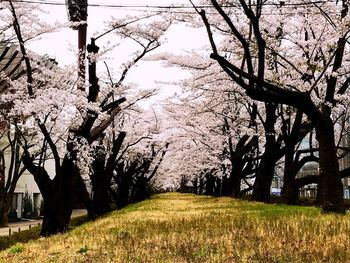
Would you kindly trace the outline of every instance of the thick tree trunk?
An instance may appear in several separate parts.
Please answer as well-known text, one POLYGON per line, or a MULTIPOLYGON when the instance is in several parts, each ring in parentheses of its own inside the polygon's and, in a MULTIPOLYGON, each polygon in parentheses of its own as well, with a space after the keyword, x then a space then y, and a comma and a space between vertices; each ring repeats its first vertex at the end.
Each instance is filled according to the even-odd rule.
POLYGON ((296 175, 294 161, 295 148, 293 143, 288 142, 288 140, 285 140, 285 146, 286 150, 285 155, 285 161, 284 172, 283 185, 281 194, 284 199, 286 200, 287 204, 296 204, 298 196, 298 189, 296 189, 295 180, 296 175))
POLYGON ((93 203, 92 201, 94 215, 98 216, 102 215, 111 211, 111 204, 110 206, 111 200, 109 190, 110 186, 110 182, 107 182, 104 177, 99 183, 99 185, 94 187, 93 203))
POLYGON ((261 160, 259 166, 256 176, 253 188, 253 200, 258 201, 264 202, 268 202, 270 199, 270 190, 274 173, 275 163, 276 165, 275 156, 274 157, 275 150, 274 152, 275 147, 271 146, 266 146, 264 155, 261 160))
POLYGON ((148 178, 144 176, 140 176, 138 177, 137 177, 135 182, 134 184, 134 188, 132 192, 132 198, 131 202, 139 202, 144 200, 150 197, 150 194, 148 186, 148 178))
POLYGON ((41 233, 42 236, 49 236, 58 233, 64 232, 68 227, 76 196, 76 190, 79 186, 78 181, 82 180, 79 173, 78 169, 75 165, 72 160, 65 156, 61 168, 52 181, 46 171, 43 167, 38 167, 33 163, 33 159, 28 156, 24 156, 23 163, 31 174, 33 174, 35 180, 39 188, 44 200, 44 215, 41 233))
POLYGON ((241 160, 239 160, 236 157, 232 164, 232 172, 231 170, 229 181, 231 196, 235 198, 239 198, 241 194, 241 187, 242 169, 241 160))
POLYGON ((214 193, 215 182, 215 178, 212 174, 211 171, 208 171, 205 175, 205 195, 213 195, 214 193))
POLYGON ((219 177, 216 177, 215 184, 214 194, 215 196, 219 196, 221 195, 222 181, 219 177))
POLYGON ((93 174, 90 176, 92 184, 93 190, 92 206, 93 212, 96 216, 100 216, 112 210, 110 204, 111 200, 109 190, 110 186, 110 182, 108 182, 107 174, 105 172, 106 153, 101 149, 97 151, 97 156, 96 156, 92 165, 93 170, 93 174))
POLYGON ((199 179, 199 190, 198 194, 201 194, 199 195, 203 194, 204 190, 204 186, 205 182, 204 183, 204 178, 201 176, 199 179))
POLYGON ((260 162, 256 175, 255 181, 253 187, 253 200, 257 201, 268 202, 270 199, 270 190, 274 174, 275 168, 276 163, 279 157, 279 144, 276 142, 274 124, 275 126, 276 118, 275 112, 278 105, 271 103, 265 103, 266 111, 266 120, 264 125, 265 127, 265 136, 266 140, 265 147, 265 151, 260 162))
POLYGON ((131 185, 131 181, 130 178, 124 178, 123 181, 118 184, 117 204, 117 208, 120 209, 124 207, 129 204, 130 198, 131 185))
POLYGON ((61 196, 59 193, 55 192, 48 198, 44 199, 44 215, 41 232, 41 236, 48 236, 59 233, 63 233, 67 228, 68 227, 68 223, 66 223, 64 214, 64 207, 62 203, 59 200, 61 196))
POLYGON ((52 181, 51 188, 52 186, 52 192, 46 195, 46 199, 44 196, 44 216, 42 228, 41 233, 42 236, 49 236, 57 233, 61 233, 67 230, 76 199, 76 190, 78 187, 78 180, 82 180, 78 169, 71 159, 65 156, 61 168, 59 172, 52 181))
POLYGON ((222 196, 230 196, 232 192, 232 188, 229 186, 231 185, 230 181, 230 177, 227 177, 225 174, 222 179, 222 196))
POLYGON ((334 127, 331 119, 327 113, 324 113, 322 121, 316 125, 316 137, 318 141, 319 145, 319 154, 320 178, 318 188, 318 193, 319 201, 325 212, 345 213, 344 203, 343 196, 343 186, 341 180, 335 145, 334 140, 334 127))
POLYGON ((129 170, 125 171, 125 167, 123 162, 122 162, 117 165, 116 170, 117 168, 117 175, 116 179, 117 183, 117 208, 120 209, 124 207, 130 203, 130 195, 132 184, 132 180, 133 182, 132 176, 134 172, 136 167, 135 164, 131 165, 128 169, 129 170))

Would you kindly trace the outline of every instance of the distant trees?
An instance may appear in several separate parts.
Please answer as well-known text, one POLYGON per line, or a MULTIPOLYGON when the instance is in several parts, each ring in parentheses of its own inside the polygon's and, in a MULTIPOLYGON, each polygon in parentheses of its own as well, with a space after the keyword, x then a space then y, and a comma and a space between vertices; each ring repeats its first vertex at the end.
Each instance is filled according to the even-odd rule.
MULTIPOLYGON (((349 35, 347 28, 348 6, 347 2, 302 3, 298 5, 271 4, 264 1, 213 1, 202 1, 200 7, 193 6, 206 30, 211 50, 211 62, 203 58, 203 49, 196 55, 177 57, 170 54, 164 54, 153 59, 165 60, 171 65, 190 70, 193 75, 184 85, 184 95, 176 100, 172 106, 167 106, 168 111, 174 113, 179 105, 194 109, 179 114, 184 118, 182 124, 178 121, 178 136, 189 141, 183 149, 187 156, 179 159, 182 167, 187 167, 184 162, 189 160, 193 167, 180 174, 181 184, 186 182, 198 190, 199 180, 190 179, 207 169, 217 171, 215 175, 222 179, 222 189, 234 196, 239 196, 240 190, 227 190, 227 185, 233 184, 240 187, 246 185, 251 189, 253 199, 261 201, 269 201, 271 184, 278 162, 284 162, 284 182, 282 194, 288 203, 295 203, 298 195, 298 189, 308 183, 318 183, 318 201, 325 210, 344 214, 342 178, 347 172, 339 171, 338 160, 349 151, 349 147, 339 147, 339 139, 348 131, 348 125, 337 124, 341 120, 348 119, 348 72, 347 67, 348 61, 347 42, 349 35), (297 174, 305 164, 313 161, 319 162, 319 176, 312 175, 296 179, 297 174), (310 148, 304 147, 308 135, 310 148), (230 114, 224 108, 235 108, 230 114), (239 154, 248 151, 246 157, 239 154), (193 174, 187 180, 184 175, 193 174), (208 117, 208 112, 212 113, 214 117, 208 117), (225 154, 218 154, 220 150, 225 154)), ((198 26, 198 21, 183 15, 181 19, 198 26)), ((177 115, 175 119, 179 120, 181 116, 177 115)))
POLYGON ((167 58, 168 62, 189 70, 193 73, 193 77, 183 82, 186 94, 166 105, 165 109, 173 119, 170 125, 175 129, 174 134, 177 142, 175 146, 178 153, 170 157, 173 163, 174 169, 171 173, 180 173, 180 188, 185 189, 184 184, 188 183, 196 186, 192 191, 197 192, 238 197, 242 194, 252 189, 251 180, 256 171, 259 157, 259 147, 257 125, 260 121, 254 119, 253 106, 250 100, 245 99, 238 91, 234 92, 236 88, 223 72, 209 61, 196 56, 190 58, 170 56, 160 57, 167 58), (181 170, 176 171, 178 166, 182 166, 181 170), (182 108, 181 113, 176 109, 182 108), (174 165, 174 158, 178 163, 174 165))
POLYGON ((20 177, 24 173, 25 169, 22 163, 23 156, 23 152, 21 149, 20 135, 18 131, 10 132, 10 129, 5 128, 1 131, 0 144, 0 207, 0 227, 6 226, 8 222, 8 215, 11 204, 17 183, 20 177))
MULTIPOLYGON (((346 49, 349 32, 345 27, 348 7, 346 2, 324 2, 317 4, 306 3, 299 6, 292 6, 297 11, 287 15, 287 7, 282 5, 270 5, 263 1, 254 1, 224 2, 226 4, 213 0, 209 2, 216 12, 207 12, 203 9, 196 9, 206 27, 212 51, 211 58, 216 61, 232 80, 240 86, 250 98, 265 103, 267 117, 265 125, 266 133, 265 153, 267 162, 264 169, 260 163, 261 170, 257 171, 255 187, 259 182, 259 173, 263 172, 267 176, 260 183, 267 182, 274 167, 270 160, 275 156, 275 129, 277 104, 283 104, 288 105, 305 114, 314 126, 319 147, 320 180, 319 185, 319 199, 325 210, 344 213, 342 185, 340 178, 334 135, 333 117, 335 113, 339 111, 339 101, 344 99, 348 86, 346 66, 348 53, 346 49), (224 33, 225 40, 231 44, 222 46, 216 39, 216 34, 224 33), (313 21, 320 21, 317 25, 313 21), (293 24, 289 22, 293 18, 293 24)), ((259 193, 256 187, 252 194, 259 200, 259 193)))

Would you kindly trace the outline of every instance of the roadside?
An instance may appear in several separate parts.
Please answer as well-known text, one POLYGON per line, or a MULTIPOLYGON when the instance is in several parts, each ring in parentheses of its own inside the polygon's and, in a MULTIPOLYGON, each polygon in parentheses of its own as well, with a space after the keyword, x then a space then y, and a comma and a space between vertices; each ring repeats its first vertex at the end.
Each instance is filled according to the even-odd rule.
MULTIPOLYGON (((36 220, 31 220, 27 219, 29 220, 21 220, 23 221, 9 223, 7 227, 0 228, 0 236, 8 236, 14 233, 21 231, 27 230, 31 228, 42 224, 42 219, 36 220)), ((72 218, 73 218, 81 216, 87 214, 87 211, 84 209, 76 209, 74 210, 73 211, 71 219, 72 218)))

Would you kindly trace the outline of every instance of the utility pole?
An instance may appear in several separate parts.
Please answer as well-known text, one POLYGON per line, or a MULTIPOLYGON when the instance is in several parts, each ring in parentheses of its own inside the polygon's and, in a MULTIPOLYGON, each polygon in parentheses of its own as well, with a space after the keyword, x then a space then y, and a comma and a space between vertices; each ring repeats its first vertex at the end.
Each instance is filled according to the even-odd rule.
POLYGON ((86 53, 87 19, 87 14, 88 0, 66 0, 66 4, 68 13, 68 18, 70 22, 78 22, 77 26, 73 26, 73 29, 78 31, 78 79, 77 88, 80 90, 85 91, 84 82, 85 84, 85 61, 86 53))
POLYGON ((95 39, 91 37, 91 43, 87 45, 88 57, 89 64, 88 68, 89 76, 89 86, 88 101, 91 102, 96 102, 99 91, 98 78, 97 79, 96 68, 96 58, 94 55, 98 54, 99 48, 95 43, 95 39))

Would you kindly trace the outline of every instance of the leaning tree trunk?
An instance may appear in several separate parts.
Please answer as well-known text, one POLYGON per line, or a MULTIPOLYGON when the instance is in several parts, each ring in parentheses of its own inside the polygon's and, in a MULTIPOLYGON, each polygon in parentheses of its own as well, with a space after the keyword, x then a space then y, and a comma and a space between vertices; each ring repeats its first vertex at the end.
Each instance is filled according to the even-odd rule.
POLYGON ((336 150, 334 139, 334 127, 331 119, 328 113, 324 113, 321 121, 315 126, 316 132, 316 138, 319 144, 319 154, 320 178, 318 188, 318 195, 319 201, 325 212, 345 213, 344 203, 343 196, 343 187, 340 176, 339 167, 336 150))

